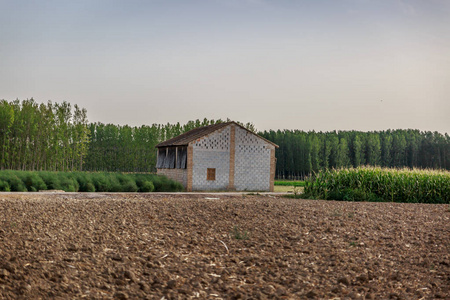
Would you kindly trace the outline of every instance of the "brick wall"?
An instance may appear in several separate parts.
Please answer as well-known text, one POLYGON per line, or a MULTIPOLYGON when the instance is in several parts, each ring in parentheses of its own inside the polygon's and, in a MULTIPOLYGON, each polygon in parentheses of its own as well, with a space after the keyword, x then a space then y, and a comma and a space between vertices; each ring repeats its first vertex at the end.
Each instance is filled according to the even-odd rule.
POLYGON ((227 190, 229 182, 230 158, 230 126, 228 126, 192 143, 193 154, 192 159, 192 190, 227 190), (207 180, 207 168, 216 168, 216 180, 207 180))
POLYGON ((254 135, 246 130, 236 126, 235 137, 235 164, 236 162, 234 183, 236 190, 242 190, 269 191, 271 188, 271 151, 275 149, 275 147, 254 135))
POLYGON ((157 169, 157 175, 164 175, 171 179, 172 179, 179 182, 186 188, 187 184, 187 169, 178 169, 174 168, 176 169, 157 169))

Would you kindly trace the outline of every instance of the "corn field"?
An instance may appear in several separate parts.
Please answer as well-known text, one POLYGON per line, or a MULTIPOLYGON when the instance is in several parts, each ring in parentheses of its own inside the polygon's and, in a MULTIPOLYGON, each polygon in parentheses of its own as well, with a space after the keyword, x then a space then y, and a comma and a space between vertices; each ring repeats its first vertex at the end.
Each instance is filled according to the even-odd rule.
POLYGON ((430 170, 393 169, 374 167, 361 167, 359 168, 353 168, 322 171, 307 180, 303 196, 318 199, 353 201, 383 201, 415 203, 450 203, 450 172, 446 171, 430 170))

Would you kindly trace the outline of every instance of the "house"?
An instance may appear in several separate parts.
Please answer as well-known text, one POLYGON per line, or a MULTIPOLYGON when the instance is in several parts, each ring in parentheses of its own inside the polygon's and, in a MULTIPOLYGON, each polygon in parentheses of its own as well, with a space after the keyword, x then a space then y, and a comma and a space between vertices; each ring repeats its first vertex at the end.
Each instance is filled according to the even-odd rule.
POLYGON ((276 161, 275 152, 277 145, 261 137, 235 122, 227 122, 207 126, 194 129, 157 145, 157 174, 166 176, 183 184, 187 191, 225 190, 234 191, 273 191, 276 161))

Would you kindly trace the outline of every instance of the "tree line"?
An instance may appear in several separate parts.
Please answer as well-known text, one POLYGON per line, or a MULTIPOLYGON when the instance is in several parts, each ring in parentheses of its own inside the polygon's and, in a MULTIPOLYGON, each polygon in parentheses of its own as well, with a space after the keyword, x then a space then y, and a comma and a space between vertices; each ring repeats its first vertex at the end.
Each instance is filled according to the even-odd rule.
MULTIPOLYGON (((30 99, 22 101, 17 100, 9 102, 5 100, 0 100, 0 169, 25 170, 75 171, 148 172, 154 172, 156 164, 156 144, 198 127, 229 121, 208 119, 190 121, 183 125, 179 123, 145 125, 138 127, 88 122, 86 110, 66 102, 41 104, 30 99)), ((428 168, 450 170, 450 139, 448 135, 435 132, 424 132, 409 129, 366 132, 355 131, 309 132, 297 130, 274 130, 259 132, 261 136, 279 145, 276 152, 277 162, 277 178, 302 178, 320 170, 345 167, 357 167, 363 165, 390 167, 428 168)), ((258 132, 252 123, 240 124, 254 132, 258 132)))
POLYGON ((79 170, 83 169, 83 162, 87 154, 89 139, 87 113, 86 109, 81 109, 76 105, 72 106, 68 102, 40 104, 31 99, 21 101, 17 100, 9 102, 5 100, 0 100, 0 169, 23 170, 39 170, 58 171, 79 170))
POLYGON ((422 132, 418 130, 407 129, 409 130, 393 130, 366 132, 356 131, 308 132, 297 130, 263 131, 260 135, 280 146, 276 151, 277 163, 277 178, 302 178, 322 169, 327 169, 364 166, 364 165, 399 168, 421 168, 444 169, 450 170, 450 137, 437 132, 422 132))

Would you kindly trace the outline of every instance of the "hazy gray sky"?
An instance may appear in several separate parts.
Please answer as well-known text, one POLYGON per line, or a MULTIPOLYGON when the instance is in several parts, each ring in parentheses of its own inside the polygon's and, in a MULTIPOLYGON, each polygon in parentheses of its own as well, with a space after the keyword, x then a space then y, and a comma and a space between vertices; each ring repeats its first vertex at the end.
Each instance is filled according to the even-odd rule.
POLYGON ((450 133, 450 0, 271 0, 119 0, 34 0, 0 0, 0 98, 8 100, 33 98, 37 101, 69 102, 87 108, 90 122, 138 125, 157 123, 183 123, 196 118, 224 118, 254 123, 258 129, 347 130, 419 129, 450 133))

